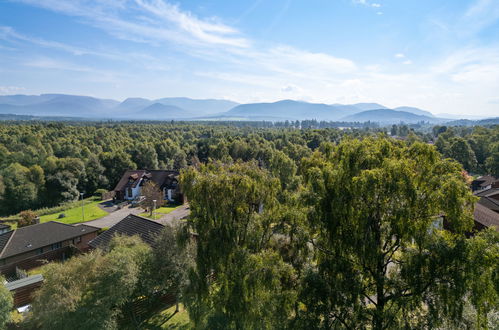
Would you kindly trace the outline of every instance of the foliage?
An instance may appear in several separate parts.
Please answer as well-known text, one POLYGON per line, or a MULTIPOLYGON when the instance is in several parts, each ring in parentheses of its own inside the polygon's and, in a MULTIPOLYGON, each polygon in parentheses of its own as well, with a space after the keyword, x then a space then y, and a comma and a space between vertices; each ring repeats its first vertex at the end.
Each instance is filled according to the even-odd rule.
POLYGON ((141 190, 141 194, 145 199, 141 202, 141 206, 145 209, 150 211, 150 215, 152 216, 153 208, 162 206, 164 202, 164 195, 157 185, 152 181, 147 181, 143 186, 141 190))
POLYGON ((227 165, 216 163, 205 166, 201 166, 200 170, 190 169, 181 174, 185 193, 189 196, 191 213, 188 224, 197 235, 197 247, 196 268, 192 270, 185 301, 191 319, 197 327, 206 328, 247 329, 263 329, 278 328, 286 324, 296 298, 296 294, 290 285, 294 278, 293 268, 275 251, 271 250, 272 242, 275 238, 274 227, 279 223, 280 209, 277 200, 280 185, 279 180, 271 177, 268 172, 259 168, 256 163, 227 165))
POLYGON ((126 237, 118 237, 112 241, 109 253, 106 254, 99 250, 74 258, 62 264, 53 263, 48 265, 44 268, 44 284, 37 294, 32 306, 31 314, 28 320, 31 326, 43 329, 65 329, 72 328, 95 329, 117 329, 117 321, 123 307, 133 296, 141 279, 141 270, 147 260, 150 248, 138 239, 126 237))
POLYGON ((11 293, 3 284, 5 280, 1 275, 0 277, 0 329, 3 329, 10 320, 11 312, 11 310, 13 306, 13 298, 11 293))
POLYGON ((19 218, 20 216, 18 223, 18 228, 35 224, 35 221, 37 217, 38 217, 36 213, 30 210, 26 210, 19 213, 19 218))
MULTIPOLYGON (((456 303, 471 289, 461 268, 471 267, 473 259, 466 255, 466 240, 463 233, 471 229, 473 204, 475 200, 464 181, 459 163, 441 159, 433 147, 417 142, 409 146, 392 140, 383 139, 345 140, 337 146, 323 145, 321 150, 303 162, 303 172, 308 186, 307 201, 311 207, 309 216, 312 233, 311 241, 316 252, 316 266, 311 266, 301 294, 307 311, 302 315, 303 323, 313 327, 365 327, 369 325, 374 329, 431 326, 437 325, 439 318, 450 315, 456 320, 460 320, 462 309, 456 303), (431 229, 438 214, 443 214, 455 234, 431 229)), ((489 296, 479 296, 487 303, 493 302, 489 296)), ((475 271, 483 271, 483 267, 476 267, 475 271)))

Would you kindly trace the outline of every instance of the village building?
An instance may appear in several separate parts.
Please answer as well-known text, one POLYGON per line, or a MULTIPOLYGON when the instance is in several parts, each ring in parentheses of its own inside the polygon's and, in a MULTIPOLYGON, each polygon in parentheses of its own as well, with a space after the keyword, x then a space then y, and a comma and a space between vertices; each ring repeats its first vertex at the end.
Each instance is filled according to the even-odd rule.
POLYGON ((118 200, 127 200, 129 201, 137 199, 141 194, 141 190, 145 183, 151 181, 155 183, 158 188, 162 191, 165 200, 172 202, 183 203, 183 195, 181 195, 178 178, 180 172, 168 170, 127 170, 122 177, 114 189, 115 197, 118 200))
POLYGON ((136 215, 130 214, 88 243, 91 248, 100 248, 106 251, 113 237, 118 235, 125 236, 136 236, 140 237, 142 241, 152 246, 155 244, 155 239, 165 227, 164 225, 156 221, 141 217, 136 215))
POLYGON ((0 274, 8 275, 15 274, 17 269, 27 270, 41 266, 47 261, 60 260, 64 260, 69 257, 75 252, 83 252, 89 249, 88 242, 96 237, 100 229, 95 227, 82 224, 75 225, 71 225, 53 221, 37 224, 16 229, 0 234, 0 274))

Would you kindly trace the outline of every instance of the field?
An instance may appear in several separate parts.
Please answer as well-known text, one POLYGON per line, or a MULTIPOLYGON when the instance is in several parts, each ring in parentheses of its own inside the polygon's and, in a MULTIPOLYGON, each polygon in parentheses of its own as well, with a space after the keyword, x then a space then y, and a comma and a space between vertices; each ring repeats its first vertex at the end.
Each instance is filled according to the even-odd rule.
MULTIPOLYGON (((58 211, 50 214, 42 215, 40 218, 40 222, 56 221, 65 223, 70 224, 81 222, 83 222, 83 217, 82 212, 81 201, 70 204, 68 209, 56 210, 58 211), (65 214, 65 218, 58 218, 61 213, 65 214)), ((84 217, 84 222, 89 221, 97 219, 109 214, 97 206, 101 202, 100 198, 92 197, 84 200, 84 205, 83 209, 84 217)))

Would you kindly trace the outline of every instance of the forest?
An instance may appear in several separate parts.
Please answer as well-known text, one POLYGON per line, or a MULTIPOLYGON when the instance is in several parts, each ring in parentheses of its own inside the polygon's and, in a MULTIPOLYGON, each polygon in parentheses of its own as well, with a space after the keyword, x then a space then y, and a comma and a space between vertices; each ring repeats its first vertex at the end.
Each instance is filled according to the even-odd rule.
POLYGON ((44 270, 45 281, 25 322, 28 327, 47 329, 63 329, 69 324, 89 329, 148 328, 148 319, 135 317, 132 304, 140 297, 154 316, 157 294, 163 292, 174 294, 187 310, 192 329, 456 329, 496 328, 499 324, 499 233, 492 229, 469 235, 473 227, 473 209, 476 199, 469 188, 471 175, 499 173, 499 127, 413 127, 402 125, 346 129, 334 128, 303 128, 303 123, 272 125, 265 123, 11 123, 0 124, 1 213, 6 215, 77 199, 80 191, 89 196, 99 189, 111 189, 127 168, 176 169, 181 170, 181 186, 190 203, 191 216, 179 227, 165 230, 154 249, 133 238, 117 238, 106 253, 98 250, 74 258, 63 264, 49 264, 44 270), (448 230, 441 230, 438 217, 444 215, 448 230))
POLYGON ((475 174, 499 174, 499 129, 480 127, 453 127, 437 126, 427 130, 400 125, 389 129, 369 127, 342 130, 337 128, 305 129, 299 127, 313 127, 321 124, 313 121, 271 124, 263 122, 245 123, 192 124, 188 123, 47 123, 3 122, 0 126, 0 216, 10 215, 23 210, 54 206, 77 199, 81 191, 88 197, 100 189, 112 189, 126 169, 181 169, 197 163, 205 163, 211 160, 230 161, 245 161, 256 160, 263 166, 271 170, 277 166, 297 167, 302 158, 309 156, 324 142, 336 143, 346 137, 361 137, 386 133, 405 138, 409 141, 419 140, 433 143, 444 156, 458 160, 468 172, 475 174))

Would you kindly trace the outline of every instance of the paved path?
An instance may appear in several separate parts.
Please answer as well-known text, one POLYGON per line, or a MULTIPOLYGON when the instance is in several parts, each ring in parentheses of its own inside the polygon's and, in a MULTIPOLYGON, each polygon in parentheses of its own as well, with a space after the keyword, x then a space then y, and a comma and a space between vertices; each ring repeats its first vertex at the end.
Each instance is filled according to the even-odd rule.
MULTIPOLYGON (((139 207, 131 208, 127 206, 122 209, 113 212, 99 219, 94 220, 86 222, 84 224, 100 228, 108 228, 114 225, 124 218, 129 214, 133 214, 137 215, 145 211, 139 207)), ((167 224, 171 223, 176 220, 184 219, 190 214, 189 205, 182 205, 176 209, 157 220, 159 222, 163 224, 167 224)))
POLYGON ((124 218, 129 214, 133 214, 137 215, 145 211, 139 207, 131 208, 127 206, 123 208, 115 211, 99 219, 94 220, 85 222, 84 224, 100 228, 108 228, 114 225, 124 218))
POLYGON ((190 213, 189 205, 188 204, 184 204, 157 220, 159 222, 165 225, 167 224, 171 224, 177 220, 179 220, 184 219, 188 217, 190 213))

